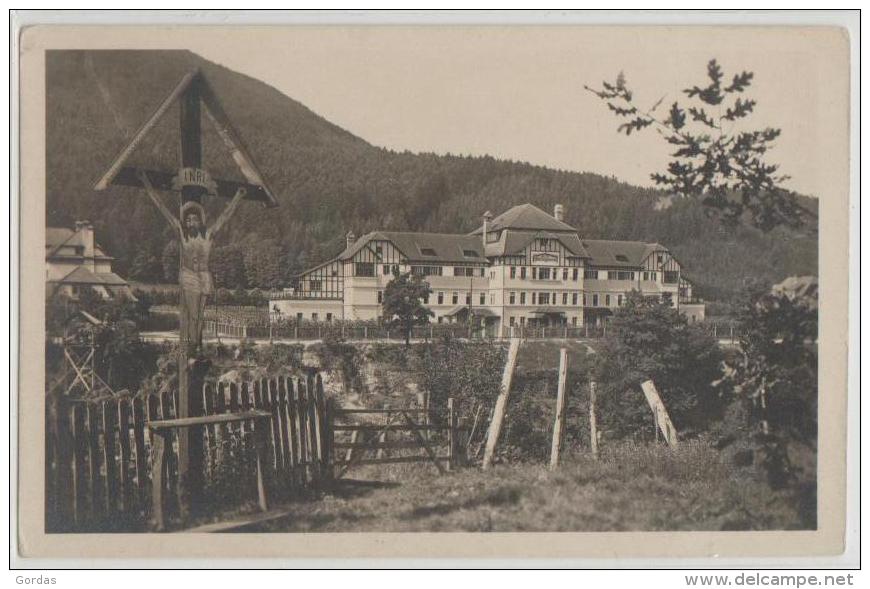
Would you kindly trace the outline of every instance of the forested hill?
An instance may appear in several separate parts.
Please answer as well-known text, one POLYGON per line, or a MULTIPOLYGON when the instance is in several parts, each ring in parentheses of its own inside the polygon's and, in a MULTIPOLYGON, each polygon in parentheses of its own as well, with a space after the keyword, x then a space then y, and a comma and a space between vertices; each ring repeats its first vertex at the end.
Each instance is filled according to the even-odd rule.
MULTIPOLYGON (((47 53, 47 223, 51 226, 71 226, 75 219, 90 219, 95 225, 100 243, 116 258, 115 267, 121 275, 140 281, 164 281, 176 270, 177 260, 165 223, 141 191, 119 188, 94 193, 91 186, 121 148, 187 71, 198 66, 204 71, 281 203, 278 209, 266 209, 246 202, 221 239, 225 245, 216 251, 213 268, 219 285, 273 287, 284 285, 290 275, 340 252, 349 229, 360 235, 376 228, 466 233, 479 225, 481 214, 488 209, 496 214, 515 204, 530 202, 550 212, 557 201, 565 205, 567 222, 577 227, 583 237, 658 241, 673 249, 703 294, 709 297, 726 296, 740 288, 748 277, 773 282, 792 274, 817 274, 817 247, 815 237, 778 229, 767 235, 751 229, 725 230, 696 203, 678 202, 662 208, 662 193, 595 174, 567 172, 486 157, 460 157, 390 151, 370 145, 265 84, 182 51, 65 51, 47 53)), ((172 170, 178 169, 178 114, 176 106, 139 148, 132 162, 172 170)), ((213 176, 242 179, 204 118, 204 159, 213 176)), ((583 137, 577 137, 578 150, 583 148, 583 137)))

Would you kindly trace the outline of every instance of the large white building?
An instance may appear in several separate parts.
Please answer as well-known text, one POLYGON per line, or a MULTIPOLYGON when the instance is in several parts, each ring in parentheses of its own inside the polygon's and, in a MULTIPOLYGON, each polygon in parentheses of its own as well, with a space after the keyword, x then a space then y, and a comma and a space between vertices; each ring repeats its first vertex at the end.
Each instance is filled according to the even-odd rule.
POLYGON ((480 317, 498 333, 506 333, 509 326, 597 325, 602 323, 633 289, 669 301, 693 320, 704 319, 704 305, 692 300, 691 285, 682 274, 680 264, 663 245, 652 243, 582 239, 577 230, 564 222, 562 205, 556 205, 552 216, 529 203, 514 207, 493 219, 486 213, 481 227, 469 235, 375 231, 357 239, 352 233, 347 235, 347 247, 332 260, 299 274, 294 285, 269 303, 274 314, 304 321, 375 320, 381 316, 383 292, 395 269, 425 277, 433 292, 426 302, 438 323, 465 320, 470 313, 480 317))

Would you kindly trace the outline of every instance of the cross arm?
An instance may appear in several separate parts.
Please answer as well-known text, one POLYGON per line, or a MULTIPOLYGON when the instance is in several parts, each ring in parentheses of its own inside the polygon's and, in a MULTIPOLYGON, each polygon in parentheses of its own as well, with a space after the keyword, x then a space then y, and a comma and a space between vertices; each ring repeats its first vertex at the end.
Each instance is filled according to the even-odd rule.
MULTIPOLYGON (((170 191, 174 189, 173 185, 174 173, 124 166, 112 180, 112 184, 137 188, 146 188, 138 175, 142 172, 146 172, 153 187, 158 190, 170 191)), ((217 195, 230 200, 235 196, 239 188, 244 188, 246 192, 245 199, 260 202, 267 207, 276 206, 262 187, 248 183, 216 179, 217 195)))

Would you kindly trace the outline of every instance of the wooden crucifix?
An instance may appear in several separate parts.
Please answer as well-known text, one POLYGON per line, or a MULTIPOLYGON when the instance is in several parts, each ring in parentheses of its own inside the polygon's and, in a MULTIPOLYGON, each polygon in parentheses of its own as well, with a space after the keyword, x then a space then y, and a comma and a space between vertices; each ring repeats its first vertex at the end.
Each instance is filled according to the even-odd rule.
MULTIPOLYGON (((121 151, 95 186, 95 190, 103 190, 113 185, 143 188, 164 217, 174 229, 180 244, 180 307, 179 352, 178 356, 179 398, 178 417, 196 417, 203 414, 201 387, 209 364, 203 356, 202 343, 203 314, 207 297, 213 292, 213 280, 208 266, 213 239, 243 200, 259 201, 265 206, 277 206, 277 201, 251 158, 204 75, 198 69, 185 75, 154 113, 121 151), (180 168, 177 172, 145 169, 124 164, 144 139, 176 101, 180 108, 180 168), (246 179, 246 183, 211 178, 203 166, 201 124, 203 104, 207 116, 234 161, 246 179), (203 199, 207 196, 218 196, 232 199, 214 223, 207 225, 203 199), (179 213, 176 217, 162 201, 158 191, 170 191, 180 194, 179 213)), ((186 515, 199 498, 202 485, 202 441, 199 435, 190 436, 189 427, 179 430, 179 494, 182 516, 186 515)))

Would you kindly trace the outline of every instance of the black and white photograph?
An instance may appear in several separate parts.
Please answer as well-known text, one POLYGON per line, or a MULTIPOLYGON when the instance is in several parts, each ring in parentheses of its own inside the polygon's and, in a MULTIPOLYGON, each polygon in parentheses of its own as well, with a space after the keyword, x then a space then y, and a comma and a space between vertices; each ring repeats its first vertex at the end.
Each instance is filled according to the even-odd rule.
POLYGON ((43 242, 42 283, 26 284, 39 324, 30 325, 44 391, 28 390, 30 461, 19 458, 40 503, 27 512, 52 544, 110 534, 163 538, 286 537, 356 537, 360 533, 461 533, 470 540, 507 533, 707 532, 737 541, 749 532, 812 533, 843 547, 845 443, 841 438, 820 457, 821 434, 845 431, 849 171, 849 34, 838 27, 356 26, 213 27, 105 29, 88 36, 37 27, 20 49, 38 53, 44 177, 38 192, 21 194, 22 219, 37 217, 29 237, 43 242))

